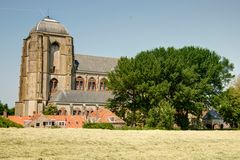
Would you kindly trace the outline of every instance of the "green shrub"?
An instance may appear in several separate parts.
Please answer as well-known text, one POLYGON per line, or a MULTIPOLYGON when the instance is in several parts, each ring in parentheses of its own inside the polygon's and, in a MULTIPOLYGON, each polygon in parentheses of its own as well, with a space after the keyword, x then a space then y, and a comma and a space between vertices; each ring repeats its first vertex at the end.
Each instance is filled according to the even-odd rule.
POLYGON ((175 110, 171 104, 167 101, 163 100, 164 101, 161 101, 159 105, 156 107, 149 110, 148 117, 146 122, 146 126, 144 127, 151 128, 166 129, 171 130, 169 129, 173 129, 174 123, 175 122, 174 115, 176 111, 175 110))
POLYGON ((84 123, 83 128, 88 128, 103 129, 114 129, 113 125, 110 123, 84 123))
POLYGON ((56 115, 58 111, 57 106, 52 104, 50 104, 46 106, 43 112, 44 115, 56 115))
POLYGON ((2 117, 0 117, 0 128, 5 128, 14 127, 19 128, 23 128, 23 126, 14 122, 9 120, 9 119, 2 117))

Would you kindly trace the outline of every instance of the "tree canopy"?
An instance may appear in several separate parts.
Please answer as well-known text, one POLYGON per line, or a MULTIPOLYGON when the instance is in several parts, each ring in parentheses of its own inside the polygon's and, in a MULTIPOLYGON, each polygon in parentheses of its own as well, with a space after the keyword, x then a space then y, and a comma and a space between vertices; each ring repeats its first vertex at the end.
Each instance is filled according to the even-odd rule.
POLYGON ((8 115, 14 115, 15 111, 15 108, 9 108, 7 104, 3 104, 0 100, 0 115, 3 115, 3 112, 6 111, 8 115))
POLYGON ((44 110, 43 113, 45 115, 56 115, 58 112, 57 106, 53 104, 48 104, 44 110))
POLYGON ((200 118, 203 109, 212 103, 212 99, 214 95, 218 95, 222 93, 225 85, 230 81, 233 75, 229 72, 233 70, 233 64, 227 59, 218 55, 213 51, 207 49, 196 47, 186 47, 178 49, 173 48, 158 48, 148 51, 141 52, 133 58, 121 57, 119 60, 115 70, 111 71, 108 76, 109 80, 107 84, 109 89, 113 91, 114 96, 115 97, 109 100, 109 106, 111 109, 120 112, 122 117, 126 119, 127 115, 131 114, 131 121, 130 125, 135 126, 137 118, 136 113, 140 113, 142 121, 145 124, 148 117, 150 109, 157 107, 160 105, 163 99, 165 101, 175 108, 176 112, 175 117, 175 122, 183 128, 184 126, 188 127, 188 112, 200 118))
POLYGON ((232 126, 230 127, 236 128, 240 127, 240 77, 238 77, 231 87, 229 87, 221 96, 217 97, 219 102, 218 109, 219 113, 223 116, 224 120, 232 126))

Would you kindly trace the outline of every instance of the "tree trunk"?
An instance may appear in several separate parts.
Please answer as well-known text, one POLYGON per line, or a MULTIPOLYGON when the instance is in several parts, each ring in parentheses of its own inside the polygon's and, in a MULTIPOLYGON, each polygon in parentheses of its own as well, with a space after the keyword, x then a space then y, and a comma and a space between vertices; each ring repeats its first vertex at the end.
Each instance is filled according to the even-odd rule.
POLYGON ((132 112, 132 115, 133 113, 131 123, 131 127, 135 127, 136 125, 136 111, 134 109, 132 112))

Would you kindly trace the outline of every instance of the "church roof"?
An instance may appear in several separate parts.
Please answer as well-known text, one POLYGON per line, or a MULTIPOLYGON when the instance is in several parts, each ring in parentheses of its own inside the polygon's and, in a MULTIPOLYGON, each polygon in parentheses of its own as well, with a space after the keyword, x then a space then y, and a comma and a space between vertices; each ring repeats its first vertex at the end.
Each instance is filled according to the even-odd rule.
POLYGON ((106 103, 108 99, 113 97, 112 93, 108 91, 102 91, 96 92, 98 91, 86 91, 74 90, 71 90, 67 91, 62 91, 51 97, 50 102, 54 102, 71 103, 84 103, 104 104, 106 103))
POLYGON ((49 17, 45 17, 44 19, 39 22, 38 23, 37 25, 33 27, 30 33, 35 32, 43 32, 54 33, 67 35, 69 34, 67 30, 61 23, 56 20, 53 19, 48 16, 49 17))
POLYGON ((109 72, 114 69, 114 68, 117 64, 118 59, 116 58, 104 57, 94 56, 86 55, 76 54, 75 57, 75 63, 78 63, 78 67, 77 71, 100 73, 105 73, 109 72))

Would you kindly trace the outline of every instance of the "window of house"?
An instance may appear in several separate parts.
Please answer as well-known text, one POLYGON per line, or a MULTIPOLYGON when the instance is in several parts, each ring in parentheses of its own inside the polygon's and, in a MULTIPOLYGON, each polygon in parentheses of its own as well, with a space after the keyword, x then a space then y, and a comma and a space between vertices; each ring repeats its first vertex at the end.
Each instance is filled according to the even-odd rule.
POLYGON ((59 110, 58 113, 58 115, 62 115, 61 110, 59 110))
POLYGON ((76 60, 74 60, 75 71, 76 70, 78 70, 79 64, 80 63, 76 60))
POLYGON ((36 123, 36 127, 39 127, 40 125, 40 123, 36 123))
POLYGON ((114 122, 115 120, 115 118, 113 117, 109 117, 109 121, 114 122))
POLYGON ((65 126, 65 122, 63 121, 58 121, 58 125, 61 126, 65 126))
POLYGON ((92 77, 91 77, 88 82, 88 90, 92 90, 92 91, 96 89, 96 82, 94 78, 92 77))
POLYGON ((80 107, 79 109, 78 107, 73 110, 73 115, 81 115, 81 112, 80 107))
POLYGON ((106 83, 106 79, 104 77, 102 80, 101 78, 100 85, 100 91, 102 91, 107 90, 106 83))
POLYGON ((56 42, 55 42, 51 44, 50 48, 51 56, 50 55, 51 59, 50 57, 51 63, 50 72, 53 73, 57 72, 55 71, 59 69, 60 63, 60 53, 59 48, 60 50, 59 44, 56 42))
POLYGON ((77 111, 75 110, 73 110, 73 115, 76 115, 77 111))
POLYGON ((67 115, 67 110, 63 107, 61 108, 60 109, 59 111, 58 109, 58 115, 67 115))
POLYGON ((90 116, 89 115, 89 111, 86 112, 86 117, 90 116))
POLYGON ((43 124, 44 128, 46 126, 52 126, 52 122, 50 121, 47 121, 43 122, 43 124))
POLYGON ((31 123, 31 120, 24 120, 24 125, 27 125, 31 123))
POLYGON ((50 92, 52 93, 57 91, 57 88, 58 80, 54 78, 50 80, 50 92))
POLYGON ((84 90, 84 79, 80 76, 76 78, 76 90, 84 90))

